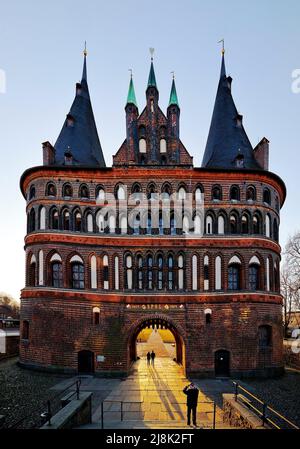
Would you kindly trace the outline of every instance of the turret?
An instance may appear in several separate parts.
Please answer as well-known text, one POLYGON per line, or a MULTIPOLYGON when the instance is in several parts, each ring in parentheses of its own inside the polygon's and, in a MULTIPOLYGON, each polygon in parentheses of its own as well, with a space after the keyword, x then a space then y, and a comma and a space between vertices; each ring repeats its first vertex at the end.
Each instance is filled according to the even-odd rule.
POLYGON ((168 133, 168 151, 170 162, 179 162, 179 129, 180 109, 176 89, 174 75, 173 77, 168 108, 167 107, 168 133))
POLYGON ((132 76, 131 74, 128 93, 127 100, 125 108, 126 114, 126 133, 127 151, 128 163, 135 163, 138 157, 138 138, 137 121, 139 113, 138 112, 138 108, 137 104, 132 76))

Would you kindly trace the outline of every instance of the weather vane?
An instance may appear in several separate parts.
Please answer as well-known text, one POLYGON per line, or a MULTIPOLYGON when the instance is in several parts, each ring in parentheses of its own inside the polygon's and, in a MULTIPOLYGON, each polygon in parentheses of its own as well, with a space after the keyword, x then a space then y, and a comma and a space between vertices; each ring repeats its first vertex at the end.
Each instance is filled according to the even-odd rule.
POLYGON ((222 43, 222 53, 224 56, 225 50, 225 43, 224 39, 220 39, 222 40, 218 41, 218 43, 222 43))
POLYGON ((128 69, 128 71, 130 72, 130 76, 132 79, 133 74, 133 70, 132 69, 128 69))
POLYGON ((151 57, 151 60, 153 60, 153 57, 155 49, 151 47, 152 48, 149 48, 150 53, 151 57))
POLYGON ((87 56, 87 51, 86 40, 85 42, 84 51, 83 52, 84 56, 87 56))
POLYGON ((170 73, 171 73, 174 81, 175 78, 175 71, 171 71, 170 73))

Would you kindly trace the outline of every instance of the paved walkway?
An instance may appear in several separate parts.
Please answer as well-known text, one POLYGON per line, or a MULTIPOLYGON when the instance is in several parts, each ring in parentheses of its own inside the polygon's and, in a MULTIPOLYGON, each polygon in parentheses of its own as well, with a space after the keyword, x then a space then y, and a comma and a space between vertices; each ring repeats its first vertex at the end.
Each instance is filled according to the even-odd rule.
MULTIPOLYGON (((182 391, 189 382, 184 375, 182 368, 170 359, 165 357, 156 358, 154 367, 147 365, 146 359, 139 360, 134 366, 131 375, 117 386, 106 398, 104 404, 104 414, 103 419, 105 428, 187 428, 186 421, 186 397, 182 391)), ((200 388, 197 415, 199 427, 212 428, 213 418, 213 398, 211 393, 213 389, 207 389, 211 391, 207 395, 204 389, 200 388)), ((101 420, 101 407, 100 405, 93 415, 93 425, 88 427, 100 428, 101 420)), ((223 428, 223 414, 221 408, 216 406, 216 428, 223 428)), ((224 391, 224 385, 218 385, 214 393, 224 391)))

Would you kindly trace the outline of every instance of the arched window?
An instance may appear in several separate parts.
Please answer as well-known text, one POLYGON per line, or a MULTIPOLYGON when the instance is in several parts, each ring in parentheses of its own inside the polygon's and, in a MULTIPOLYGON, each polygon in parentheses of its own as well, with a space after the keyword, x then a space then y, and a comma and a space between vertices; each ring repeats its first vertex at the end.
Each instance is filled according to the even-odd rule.
POLYGON ((90 263, 90 275, 91 289, 96 289, 97 287, 97 260, 95 255, 94 254, 91 258, 90 263))
POLYGON ((278 213, 280 210, 279 200, 277 196, 275 198, 275 208, 278 213))
POLYGON ((93 217, 91 213, 88 213, 86 217, 87 227, 87 232, 93 232, 93 217))
POLYGON ((164 225, 162 213, 160 211, 159 218, 159 235, 163 235, 164 233, 164 225))
POLYGON ((153 234, 152 233, 152 222, 151 213, 149 213, 147 217, 147 224, 146 233, 149 235, 153 234))
POLYGON ((29 232, 34 232, 36 228, 36 217, 35 210, 36 209, 32 208, 29 215, 29 224, 28 229, 29 227, 29 232))
POLYGON ((100 323, 100 308, 98 307, 93 307, 92 311, 93 315, 93 324, 95 325, 99 325, 100 323))
POLYGON ((73 289, 83 289, 85 288, 84 277, 84 266, 82 262, 75 261, 71 263, 71 284, 73 289))
POLYGON ((97 190, 96 199, 96 203, 99 204, 104 204, 106 198, 105 191, 103 187, 98 187, 97 190))
POLYGON ((82 198, 86 199, 89 198, 89 191, 88 187, 84 184, 80 186, 79 191, 79 197, 82 198))
POLYGON ((274 219, 273 226, 273 237, 276 242, 278 242, 279 239, 278 224, 276 219, 274 219))
POLYGON ((72 188, 70 184, 65 184, 63 187, 62 192, 62 196, 65 197, 72 197, 73 192, 72 188))
POLYGON ((140 215, 139 213, 134 216, 133 225, 133 234, 135 235, 139 235, 140 233, 140 215))
POLYGON ((39 278, 38 282, 39 286, 45 285, 44 284, 44 255, 43 250, 40 250, 38 254, 38 260, 39 264, 38 277, 39 278))
POLYGON ((76 212, 75 215, 75 231, 81 231, 82 229, 82 217, 80 212, 76 212))
POLYGON ((271 205, 271 193, 269 189, 267 188, 265 188, 263 194, 263 202, 269 205, 271 205))
POLYGON ((204 289, 205 291, 209 290, 209 257, 206 255, 204 258, 204 289))
POLYGON ((197 214, 194 219, 194 234, 199 235, 203 234, 201 232, 201 219, 199 215, 197 214))
POLYGON ((150 290, 154 289, 153 288, 153 258, 150 254, 147 258, 147 288, 150 290))
POLYGON ((238 230, 237 216, 235 214, 231 214, 230 217, 230 230, 231 234, 237 234, 238 230))
POLYGON ((179 255, 178 260, 178 288, 179 290, 183 290, 184 288, 184 259, 182 255, 179 255))
POLYGON ((51 210, 50 215, 50 228, 54 230, 58 230, 59 228, 59 215, 58 210, 54 208, 54 209, 51 210))
POLYGON ((249 290, 254 291, 259 290, 259 272, 260 266, 257 264, 253 264, 249 265, 249 290))
POLYGON ((22 339, 27 340, 29 339, 29 321, 27 320, 23 320, 22 323, 22 339))
POLYGON ((266 290, 269 291, 270 291, 270 261, 269 256, 266 260, 266 290))
POLYGON ((104 233, 105 229, 105 219, 103 214, 102 211, 98 211, 100 212, 97 215, 96 220, 99 233, 104 233))
POLYGON ((211 215, 207 215, 206 220, 206 234, 213 234, 213 220, 211 215))
POLYGON ((239 201, 240 199, 240 191, 239 187, 234 185, 234 186, 231 187, 230 192, 230 200, 235 201, 239 201))
POLYGON ((169 290, 173 290, 174 286, 174 259, 172 255, 169 255, 168 258, 168 288, 169 290))
POLYGON ((125 200, 126 198, 126 194, 125 187, 122 185, 118 185, 116 192, 116 198, 119 200, 125 200))
POLYGON ((171 235, 176 235, 177 233, 176 221, 174 211, 171 212, 170 227, 171 235))
POLYGON ((249 234, 249 220, 248 215, 244 214, 243 213, 241 222, 242 226, 241 226, 242 228, 242 234, 249 234))
POLYGON ((197 255, 193 255, 192 258, 192 290, 196 291, 198 288, 198 259, 197 255))
POLYGON ((62 222, 63 226, 63 230, 70 230, 70 214, 68 210, 64 210, 66 211, 63 211, 62 222))
POLYGON ((177 198, 178 196, 178 200, 185 200, 186 198, 187 193, 185 188, 183 186, 179 188, 177 198))
POLYGON ((109 217, 108 223, 109 221, 109 228, 108 226, 109 232, 109 233, 114 234, 115 232, 116 225, 116 221, 115 216, 111 214, 109 217))
POLYGON ((152 183, 148 185, 147 190, 147 198, 149 199, 153 198, 156 191, 156 189, 155 184, 152 183))
POLYGON ((34 197, 35 199, 36 191, 35 187, 33 184, 30 188, 29 195, 29 200, 33 199, 34 197))
POLYGON ((279 270, 277 262, 275 262, 274 265, 274 288, 275 292, 279 292, 280 290, 280 279, 279 270))
POLYGON ((255 201, 256 199, 256 190, 254 186, 249 186, 247 189, 246 196, 246 200, 249 202, 255 201))
POLYGON ((103 269, 103 288, 106 290, 110 289, 109 288, 109 263, 108 256, 106 255, 104 255, 102 259, 103 269))
POLYGON ((55 197, 57 194, 56 186, 52 183, 48 183, 46 189, 46 194, 47 196, 51 196, 55 197))
POLYGON ((36 258, 33 254, 30 261, 29 270, 29 276, 28 280, 29 282, 29 286, 33 286, 32 287, 36 286, 36 258))
POLYGON ((197 203, 201 203, 202 201, 202 197, 203 193, 201 188, 199 187, 197 187, 195 191, 195 200, 197 203))
POLYGON ((225 232, 225 221, 223 216, 221 215, 219 215, 218 220, 218 234, 219 234, 223 235, 225 232))
POLYGON ((122 216, 120 222, 121 234, 127 234, 127 218, 126 216, 122 216))
POLYGON ((51 263, 51 282, 53 287, 58 288, 62 288, 63 286, 63 277, 62 264, 60 260, 53 260, 51 263))
POLYGON ((160 153, 166 153, 167 151, 167 143, 165 138, 161 138, 160 141, 160 153))
POLYGON ((214 186, 212 189, 212 200, 214 201, 218 201, 222 200, 222 190, 220 186, 214 186))
POLYGON ((184 215, 183 218, 183 234, 189 234, 190 227, 189 220, 188 216, 186 215, 184 215))
POLYGON ((142 290, 143 288, 143 260, 141 255, 140 254, 137 258, 137 286, 139 290, 142 290))
POLYGON ((130 291, 133 287, 132 279, 133 281, 132 272, 132 256, 127 254, 125 263, 126 271, 126 275, 125 280, 126 278, 126 288, 130 291))
POLYGON ((40 208, 39 213, 39 229, 41 230, 45 230, 46 226, 46 209, 44 206, 40 208))
POLYGON ((273 346, 272 345, 272 327, 268 325, 261 325, 260 327, 259 325, 258 332, 259 348, 262 349, 273 346))
POLYGON ((139 141, 139 152, 141 153, 145 153, 147 152, 147 148, 146 139, 144 138, 140 138, 139 141))
POLYGON ((162 187, 161 191, 162 195, 162 199, 169 199, 170 196, 172 192, 172 189, 170 185, 168 184, 164 184, 162 187))
POLYGON ((240 264, 236 263, 232 263, 228 268, 228 290, 240 290, 240 264))
POLYGON ((120 257, 116 256, 114 258, 114 286, 115 290, 119 290, 119 258, 120 257))
POLYGON ((219 256, 217 256, 215 260, 215 290, 221 290, 222 286, 222 279, 221 262, 221 257, 219 256))
POLYGON ((260 218, 256 213, 253 217, 253 234, 257 234, 257 235, 261 233, 260 228, 261 230, 261 222, 260 218))
POLYGON ((162 290, 163 288, 163 259, 162 255, 159 255, 157 259, 157 286, 158 290, 162 290))
POLYGON ((266 237, 270 238, 271 236, 271 229, 270 216, 267 214, 265 218, 265 233, 266 237))

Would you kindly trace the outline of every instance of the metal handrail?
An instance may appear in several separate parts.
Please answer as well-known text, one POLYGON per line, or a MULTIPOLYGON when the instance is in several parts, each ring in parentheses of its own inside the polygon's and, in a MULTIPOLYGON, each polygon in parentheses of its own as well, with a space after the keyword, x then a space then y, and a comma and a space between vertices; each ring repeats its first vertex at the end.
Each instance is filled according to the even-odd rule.
MULTIPOLYGON (((132 403, 132 401, 109 400, 108 400, 105 400, 101 402, 101 429, 104 429, 104 413, 108 413, 112 411, 108 410, 104 410, 104 403, 120 403, 121 407, 120 408, 121 420, 122 423, 123 419, 123 415, 124 411, 123 408, 123 404, 132 403)), ((205 412, 208 413, 213 413, 213 427, 211 428, 215 429, 216 423, 216 402, 214 401, 198 401, 198 404, 213 404, 213 410, 205 412)))
POLYGON ((273 408, 259 398, 253 394, 248 390, 234 381, 233 383, 235 390, 235 401, 238 402, 238 395, 239 389, 258 402, 262 407, 262 411, 256 407, 246 398, 242 399, 247 405, 250 408, 261 418, 263 427, 265 423, 267 423, 274 427, 278 429, 282 428, 276 423, 271 418, 267 417, 267 411, 269 411, 277 417, 286 423, 293 428, 299 430, 300 428, 273 408))

